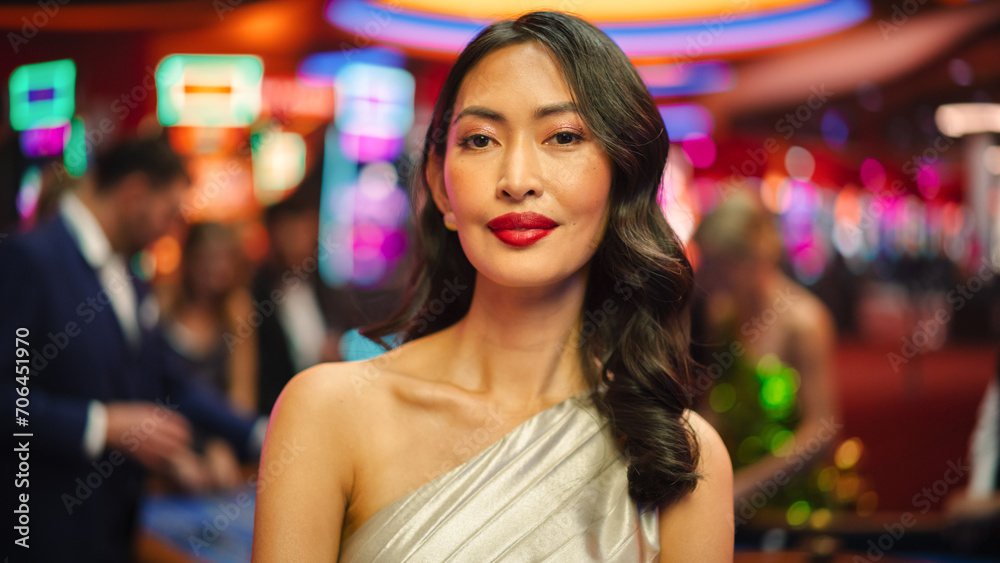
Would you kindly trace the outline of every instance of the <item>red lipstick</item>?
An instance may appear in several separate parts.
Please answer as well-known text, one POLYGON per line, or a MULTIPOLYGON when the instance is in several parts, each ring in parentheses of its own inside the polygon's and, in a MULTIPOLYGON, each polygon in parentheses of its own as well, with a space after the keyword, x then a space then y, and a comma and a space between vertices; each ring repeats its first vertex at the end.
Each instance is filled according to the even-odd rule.
POLYGON ((550 218, 534 212, 516 213, 511 212, 497 217, 488 222, 487 225, 500 240, 509 245, 519 247, 529 246, 549 234, 558 224, 550 218))

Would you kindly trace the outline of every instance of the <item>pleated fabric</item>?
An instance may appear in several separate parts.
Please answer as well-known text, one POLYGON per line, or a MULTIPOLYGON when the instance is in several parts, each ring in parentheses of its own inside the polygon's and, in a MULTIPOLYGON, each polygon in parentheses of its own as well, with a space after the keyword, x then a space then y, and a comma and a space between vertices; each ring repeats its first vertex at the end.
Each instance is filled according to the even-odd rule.
POLYGON ((348 563, 369 562, 479 562, 498 561, 523 562, 654 562, 659 555, 658 513, 654 506, 639 507, 628 495, 626 465, 615 446, 607 420, 596 409, 588 390, 538 413, 458 467, 399 498, 366 521, 342 545, 340 561, 348 563))

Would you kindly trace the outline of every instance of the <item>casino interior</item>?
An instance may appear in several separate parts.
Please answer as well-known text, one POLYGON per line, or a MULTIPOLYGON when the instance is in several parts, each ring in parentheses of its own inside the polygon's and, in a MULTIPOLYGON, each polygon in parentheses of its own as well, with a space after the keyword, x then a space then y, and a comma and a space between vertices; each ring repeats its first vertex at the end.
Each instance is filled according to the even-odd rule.
MULTIPOLYGON (((703 407, 713 420, 739 419, 740 436, 724 437, 737 470, 766 457, 779 464, 805 466, 800 478, 787 484, 759 479, 734 500, 738 561, 986 561, 1000 554, 999 406, 997 396, 1000 331, 1000 30, 1000 2, 993 0, 563 0, 559 2, 428 0, 15 0, 0 6, 0 74, 7 79, 0 129, 0 230, 29 230, 47 218, 62 193, 85 181, 101 147, 130 136, 161 135, 184 159, 193 183, 172 230, 131 258, 131 271, 168 295, 183 289, 190 264, 188 232, 201 223, 224 227, 235 256, 230 291, 250 294, 263 266, 303 245, 319 292, 328 294, 321 317, 305 319, 329 333, 318 342, 291 330, 292 353, 312 347, 313 358, 293 357, 293 366, 374 354, 354 329, 391 312, 404 281, 399 273, 409 251, 407 187, 437 95, 457 52, 489 22, 543 6, 578 13, 608 33, 631 59, 658 106, 672 143, 659 199, 697 274, 728 266, 712 261, 710 215, 746 194, 768 216, 781 242, 780 274, 817 298, 835 324, 835 347, 827 365, 804 367, 772 353, 727 359, 710 350, 701 361, 715 380, 703 407), (827 431, 797 442, 793 431, 811 379, 804 370, 822 370, 829 378, 827 431), (974 470, 994 476, 974 492, 974 470)), ((237 485, 191 494, 168 480, 152 478, 142 505, 139 559, 149 561, 248 561, 251 547, 255 466, 250 464, 237 485)), ((778 297, 769 306, 751 310, 732 286, 719 285, 705 295, 706 310, 743 310, 742 342, 767 335, 792 305, 778 297)), ((246 407, 266 416, 273 403, 260 383, 246 407)), ((269 349, 262 343, 249 359, 256 377, 266 378, 269 349)), ((254 333, 252 305, 229 329, 254 333)))

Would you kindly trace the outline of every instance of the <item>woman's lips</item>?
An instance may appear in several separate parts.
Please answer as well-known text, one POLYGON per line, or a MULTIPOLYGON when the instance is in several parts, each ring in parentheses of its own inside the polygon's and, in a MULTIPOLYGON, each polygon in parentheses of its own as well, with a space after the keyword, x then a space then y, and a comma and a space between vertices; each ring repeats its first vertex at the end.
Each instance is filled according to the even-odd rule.
POLYGON ((525 230, 494 230, 493 232, 500 240, 509 245, 518 247, 522 247, 530 245, 536 242, 550 233, 553 229, 527 229, 525 230))
POLYGON ((558 224, 546 216, 532 212, 523 213, 508 213, 493 219, 486 224, 496 236, 503 242, 511 246, 522 247, 530 245, 547 236, 558 224))

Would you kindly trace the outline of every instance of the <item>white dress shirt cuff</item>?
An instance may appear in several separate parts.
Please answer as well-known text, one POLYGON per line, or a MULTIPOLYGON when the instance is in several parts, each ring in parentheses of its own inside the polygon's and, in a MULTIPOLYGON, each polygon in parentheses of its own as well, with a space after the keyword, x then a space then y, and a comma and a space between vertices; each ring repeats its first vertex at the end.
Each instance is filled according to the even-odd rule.
POLYGON ((1000 390, 995 379, 991 379, 978 410, 978 414, 970 445, 970 464, 971 468, 968 489, 968 495, 972 498, 985 498, 993 494, 1000 453, 998 449, 998 432, 1000 432, 1000 390))
POLYGON ((103 451, 105 446, 108 421, 107 410, 104 404, 95 400, 89 402, 86 426, 84 432, 84 451, 90 459, 96 459, 103 451))

